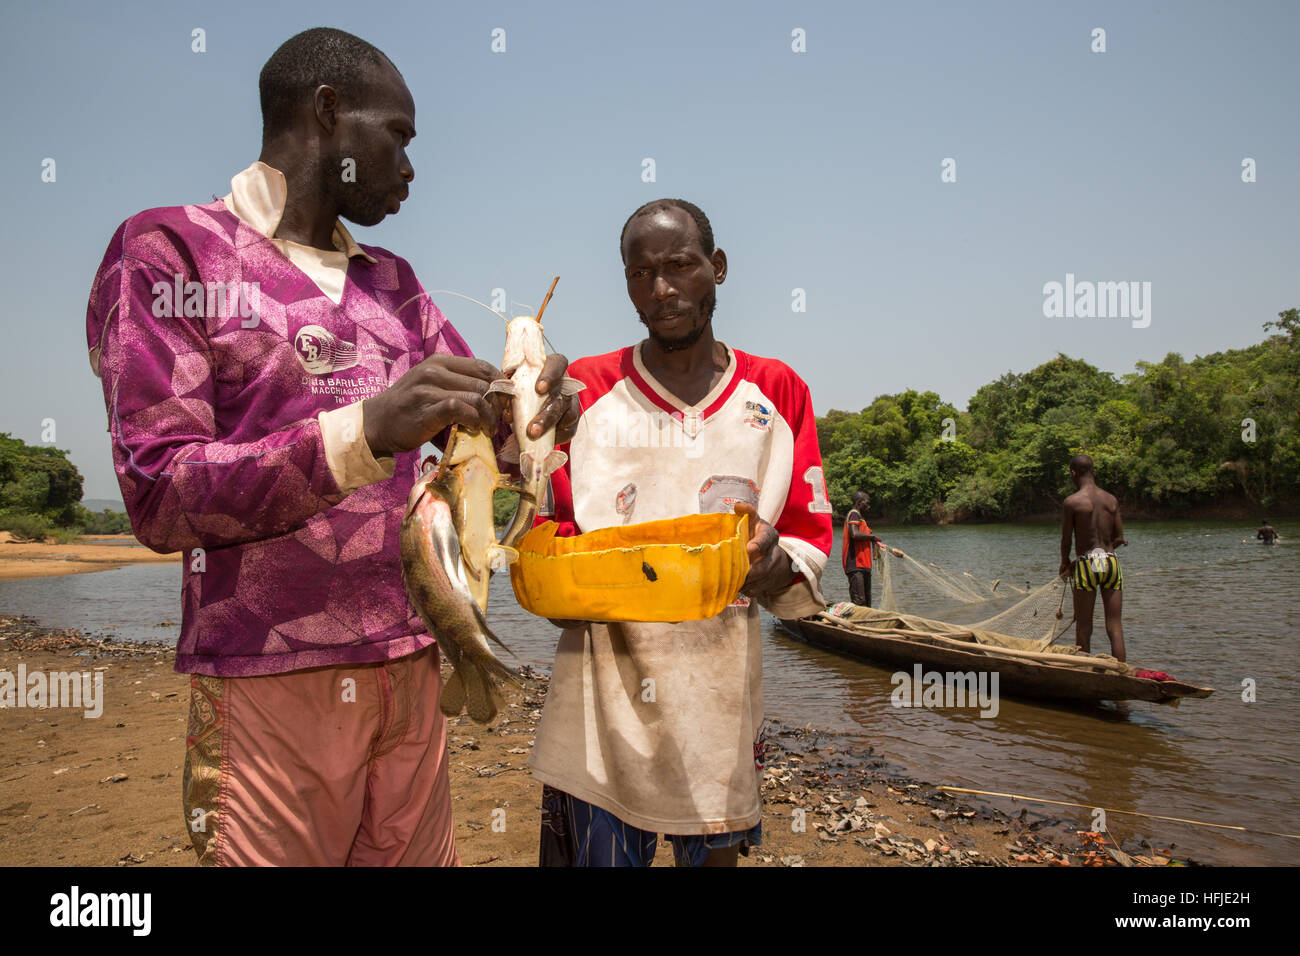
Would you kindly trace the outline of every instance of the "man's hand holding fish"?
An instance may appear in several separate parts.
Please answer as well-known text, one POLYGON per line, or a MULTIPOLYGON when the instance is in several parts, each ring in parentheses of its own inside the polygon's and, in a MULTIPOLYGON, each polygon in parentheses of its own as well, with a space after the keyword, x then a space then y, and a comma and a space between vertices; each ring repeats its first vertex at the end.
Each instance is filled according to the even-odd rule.
MULTIPOLYGON (((487 391, 492 382, 505 378, 502 372, 486 360, 461 356, 437 354, 423 360, 382 393, 363 402, 363 418, 366 441, 376 458, 416 449, 455 423, 494 436, 503 408, 508 421, 512 415, 503 395, 487 391)), ((556 427, 558 442, 566 441, 576 426, 579 411, 576 396, 563 394, 557 387, 564 379, 568 363, 563 355, 550 354, 535 385, 537 393, 547 398, 528 428, 537 437, 556 427)))

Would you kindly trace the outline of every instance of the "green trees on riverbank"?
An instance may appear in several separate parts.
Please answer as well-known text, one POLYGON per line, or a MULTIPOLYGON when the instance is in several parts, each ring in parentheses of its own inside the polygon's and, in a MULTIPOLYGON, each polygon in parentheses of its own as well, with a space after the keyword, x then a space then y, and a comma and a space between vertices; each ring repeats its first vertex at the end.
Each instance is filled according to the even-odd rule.
POLYGON ((872 511, 900 521, 1005 520, 1053 511, 1070 489, 1066 462, 1077 451, 1093 456, 1101 484, 1118 496, 1126 508, 1172 515, 1231 499, 1261 509, 1297 507, 1300 481, 1300 310, 1290 309, 1264 327, 1277 333, 1251 347, 1185 360, 1174 352, 1158 363, 1140 362, 1135 373, 1119 377, 1062 354, 1025 374, 1009 373, 979 389, 962 413, 933 392, 882 395, 858 414, 832 410, 817 423, 832 503, 843 514, 853 491, 861 487, 872 493, 872 511))
POLYGON ((21 540, 41 540, 52 534, 65 537, 83 533, 121 533, 131 530, 126 515, 107 511, 95 515, 80 504, 83 487, 82 476, 65 451, 47 446, 33 446, 0 432, 0 530, 8 531, 21 540))
MULTIPOLYGON (((1093 456, 1101 484, 1119 497, 1126 510, 1174 517, 1228 502, 1260 513, 1300 510, 1300 310, 1290 309, 1263 327, 1274 334, 1254 346, 1186 360, 1172 352, 1159 363, 1139 362, 1134 373, 1119 377, 1062 354, 1024 374, 1008 373, 978 390, 963 413, 932 391, 879 396, 860 412, 831 411, 816 421, 828 485, 837 514, 848 510, 851 493, 860 488, 872 493, 872 513, 900 521, 1005 520, 1055 512, 1070 489, 1066 462, 1077 451, 1093 456)), ((0 529, 28 538, 85 533, 119 533, 131 530, 125 515, 109 511, 93 514, 80 504, 83 478, 63 450, 25 443, 0 432, 0 529)), ((513 494, 493 500, 498 523, 508 521, 516 503, 513 494)))

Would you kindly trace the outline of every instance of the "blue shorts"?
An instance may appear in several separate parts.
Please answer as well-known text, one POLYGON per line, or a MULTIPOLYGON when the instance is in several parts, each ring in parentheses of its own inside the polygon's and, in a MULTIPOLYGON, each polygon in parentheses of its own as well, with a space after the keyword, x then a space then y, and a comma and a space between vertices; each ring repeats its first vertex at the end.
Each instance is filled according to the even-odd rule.
MULTIPOLYGON (((658 839, 657 834, 642 830, 624 822, 611 813, 552 787, 543 786, 542 833, 540 860, 542 866, 627 867, 650 866, 654 858, 658 839)), ((702 866, 711 850, 740 846, 741 852, 747 855, 749 847, 762 845, 761 822, 749 830, 710 835, 666 835, 672 846, 677 866, 702 866)))

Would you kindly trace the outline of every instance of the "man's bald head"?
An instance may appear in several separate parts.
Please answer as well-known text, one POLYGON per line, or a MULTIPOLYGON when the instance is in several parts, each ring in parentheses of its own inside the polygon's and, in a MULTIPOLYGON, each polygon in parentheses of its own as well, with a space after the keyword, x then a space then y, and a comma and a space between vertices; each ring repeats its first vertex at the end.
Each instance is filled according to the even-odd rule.
POLYGON ((1081 477, 1087 475, 1095 475, 1095 470, 1094 463, 1090 456, 1083 454, 1076 454, 1070 461, 1069 466, 1071 473, 1081 477))

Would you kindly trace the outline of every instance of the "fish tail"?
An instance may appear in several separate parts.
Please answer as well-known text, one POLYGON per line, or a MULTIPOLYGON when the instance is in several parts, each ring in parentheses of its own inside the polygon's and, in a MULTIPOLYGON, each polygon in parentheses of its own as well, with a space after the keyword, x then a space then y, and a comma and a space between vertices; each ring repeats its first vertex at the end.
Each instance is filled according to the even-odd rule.
POLYGON ((453 717, 458 716, 466 707, 466 694, 463 675, 464 665, 457 667, 442 687, 439 703, 440 710, 446 716, 453 717))
POLYGON ((526 491, 521 493, 515 514, 510 525, 500 541, 501 545, 514 548, 526 533, 532 529, 538 509, 537 497, 530 492, 526 491))
POLYGON ((465 693, 461 671, 462 654, 453 640, 441 640, 436 643, 453 667, 452 673, 442 685, 439 697, 439 708, 445 716, 457 716, 463 711, 465 704, 465 693))
POLYGON ((457 673, 464 675, 467 712, 473 721, 486 725, 494 719, 498 712, 497 704, 493 694, 490 680, 484 669, 476 661, 467 659, 457 673))

